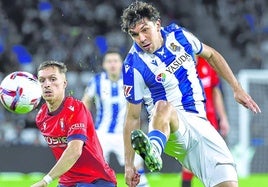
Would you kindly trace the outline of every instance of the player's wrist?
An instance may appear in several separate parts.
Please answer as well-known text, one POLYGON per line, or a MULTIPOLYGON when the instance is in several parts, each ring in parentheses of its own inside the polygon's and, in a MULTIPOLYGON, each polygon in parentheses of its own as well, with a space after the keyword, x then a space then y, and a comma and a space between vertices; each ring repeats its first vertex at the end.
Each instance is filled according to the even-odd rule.
POLYGON ((53 180, 53 178, 48 174, 44 176, 43 179, 47 184, 50 184, 53 180))

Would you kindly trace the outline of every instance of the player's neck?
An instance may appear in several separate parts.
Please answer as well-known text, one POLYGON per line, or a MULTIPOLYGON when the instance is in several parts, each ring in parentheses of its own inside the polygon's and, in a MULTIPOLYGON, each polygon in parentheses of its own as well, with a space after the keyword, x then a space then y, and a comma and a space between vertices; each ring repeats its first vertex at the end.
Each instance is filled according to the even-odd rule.
POLYGON ((47 104, 49 111, 49 112, 53 112, 57 110, 61 105, 64 100, 64 98, 60 99, 54 100, 48 101, 47 100, 47 104))
POLYGON ((118 81, 120 79, 120 75, 111 74, 109 75, 108 75, 110 80, 114 82, 118 81))

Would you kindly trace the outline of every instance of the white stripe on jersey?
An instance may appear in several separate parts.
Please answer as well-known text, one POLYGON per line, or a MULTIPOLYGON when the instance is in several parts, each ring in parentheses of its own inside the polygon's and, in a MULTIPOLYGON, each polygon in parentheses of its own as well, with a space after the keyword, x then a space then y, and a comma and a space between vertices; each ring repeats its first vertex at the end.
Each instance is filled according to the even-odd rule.
POLYGON ((95 75, 90 81, 86 90, 89 97, 92 98, 94 97, 96 108, 96 112, 95 125, 97 130, 102 132, 115 133, 123 133, 123 125, 125 117, 126 105, 126 101, 124 97, 123 88, 123 79, 121 78, 116 82, 111 81, 107 76, 106 72, 102 72, 102 73, 95 75))

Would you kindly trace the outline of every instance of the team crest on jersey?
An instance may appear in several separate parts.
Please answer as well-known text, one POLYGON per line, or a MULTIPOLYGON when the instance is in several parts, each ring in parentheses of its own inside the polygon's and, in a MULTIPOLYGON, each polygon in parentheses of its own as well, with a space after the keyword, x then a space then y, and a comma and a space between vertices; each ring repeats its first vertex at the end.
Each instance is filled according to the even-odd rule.
POLYGON ((162 73, 158 74, 155 78, 156 82, 162 83, 165 82, 166 78, 166 74, 165 73, 162 73))
POLYGON ((132 89, 132 86, 128 85, 124 85, 123 89, 124 87, 124 93, 125 97, 129 97, 131 94, 130 93, 132 89))
POLYGON ((43 130, 46 130, 47 125, 45 121, 42 125, 43 125, 43 130))
POLYGON ((65 126, 64 124, 64 120, 65 119, 61 118, 59 124, 60 122, 60 126, 63 131, 65 126))
POLYGON ((170 45, 170 49, 175 52, 176 51, 180 51, 180 47, 176 45, 172 42, 170 45))

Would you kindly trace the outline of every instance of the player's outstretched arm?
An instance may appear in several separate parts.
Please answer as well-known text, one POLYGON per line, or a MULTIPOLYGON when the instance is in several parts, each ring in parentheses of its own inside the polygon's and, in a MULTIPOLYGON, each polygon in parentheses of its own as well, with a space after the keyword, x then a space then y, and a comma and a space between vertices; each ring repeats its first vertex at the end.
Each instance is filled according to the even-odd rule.
POLYGON ((67 147, 60 158, 54 166, 50 171, 47 176, 49 176, 50 179, 48 180, 44 178, 31 186, 32 187, 46 187, 53 179, 57 178, 69 170, 76 162, 79 158, 82 153, 82 150, 84 142, 81 140, 73 140, 69 142, 67 147))
POLYGON ((141 108, 141 104, 136 105, 134 104, 128 103, 127 105, 127 109, 125 122, 124 127, 124 139, 125 159, 125 176, 126 184, 130 187, 136 187, 136 186, 139 182, 140 178, 139 174, 138 174, 134 165, 134 151, 131 145, 131 132, 136 129, 140 129, 140 118, 141 108))
POLYGON ((260 113, 261 111, 259 107, 256 103, 250 96, 248 93, 246 93, 239 83, 228 64, 222 55, 214 49, 204 44, 203 45, 203 49, 199 56, 201 56, 206 59, 209 63, 215 70, 218 74, 226 80, 232 88, 234 95, 235 100, 242 105, 255 113, 260 113))

